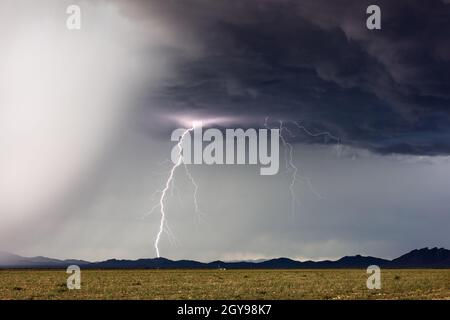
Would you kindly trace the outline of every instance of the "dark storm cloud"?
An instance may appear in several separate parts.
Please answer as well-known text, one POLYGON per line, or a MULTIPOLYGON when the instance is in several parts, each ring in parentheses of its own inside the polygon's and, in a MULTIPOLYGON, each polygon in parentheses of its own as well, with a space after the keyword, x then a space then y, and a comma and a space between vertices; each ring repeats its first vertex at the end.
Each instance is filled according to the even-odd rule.
POLYGON ((341 137, 344 143, 385 153, 430 154, 450 154, 450 42, 447 34, 450 29, 450 5, 441 0, 419 1, 376 1, 382 12, 382 30, 371 31, 366 29, 366 9, 373 1, 350 0, 332 1, 315 0, 207 1, 195 0, 181 1, 147 1, 127 3, 124 8, 128 15, 145 20, 149 15, 170 26, 179 37, 179 47, 164 48, 175 59, 176 73, 161 89, 157 97, 151 97, 162 112, 189 112, 249 116, 258 121, 269 115, 272 119, 298 120, 315 130, 328 130, 341 137), (192 54, 186 54, 186 47, 195 48, 192 54))

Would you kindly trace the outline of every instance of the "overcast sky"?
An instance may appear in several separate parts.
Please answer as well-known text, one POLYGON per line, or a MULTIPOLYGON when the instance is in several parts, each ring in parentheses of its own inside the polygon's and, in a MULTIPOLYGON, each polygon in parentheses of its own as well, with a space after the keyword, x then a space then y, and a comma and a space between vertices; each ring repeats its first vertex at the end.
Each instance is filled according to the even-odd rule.
POLYGON ((267 0, 229 1, 225 0, 59 1, 3 0, 0 9, 0 250, 29 256, 42 255, 60 258, 100 259, 155 257, 154 243, 160 220, 159 208, 148 214, 158 202, 172 166, 167 160, 174 145, 169 135, 185 119, 231 119, 220 128, 263 128, 266 116, 270 126, 278 126, 281 120, 292 133, 285 137, 293 146, 293 164, 300 170, 293 190, 296 198, 293 211, 290 189, 292 171, 285 169, 285 151, 280 149, 280 172, 273 176, 261 176, 255 165, 190 165, 191 174, 198 184, 197 196, 201 215, 195 212, 193 197, 195 190, 182 168, 176 171, 174 187, 165 200, 168 227, 160 242, 161 255, 172 259, 225 260, 269 258, 283 256, 299 259, 339 258, 344 255, 361 254, 392 258, 418 247, 450 247, 449 225, 450 167, 450 4, 444 0, 414 1, 376 1, 382 11, 382 30, 366 29, 366 7, 374 1, 348 0, 267 0), (74 3, 81 7, 81 30, 66 29, 66 7, 74 3), (309 136, 295 125, 295 120, 313 133, 328 132, 340 141, 309 136))

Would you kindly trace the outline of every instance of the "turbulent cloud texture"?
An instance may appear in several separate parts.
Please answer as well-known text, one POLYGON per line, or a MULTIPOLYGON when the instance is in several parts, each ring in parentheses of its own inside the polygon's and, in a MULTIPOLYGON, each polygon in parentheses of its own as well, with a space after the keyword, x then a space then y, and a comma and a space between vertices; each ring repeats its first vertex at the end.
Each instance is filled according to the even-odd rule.
POLYGON ((134 19, 146 19, 154 17, 181 37, 177 46, 167 50, 177 57, 176 77, 161 89, 158 104, 166 112, 191 110, 203 114, 215 113, 259 117, 272 116, 276 119, 295 119, 303 121, 314 127, 331 130, 342 137, 344 143, 385 153, 426 154, 449 154, 450 102, 450 48, 446 31, 450 29, 450 6, 441 0, 424 1, 378 1, 382 14, 382 30, 371 31, 366 28, 366 9, 370 1, 349 0, 335 1, 311 0, 213 1, 194 0, 190 1, 140 1, 124 6, 125 13, 134 19), (191 48, 191 55, 185 55, 185 48, 191 48))

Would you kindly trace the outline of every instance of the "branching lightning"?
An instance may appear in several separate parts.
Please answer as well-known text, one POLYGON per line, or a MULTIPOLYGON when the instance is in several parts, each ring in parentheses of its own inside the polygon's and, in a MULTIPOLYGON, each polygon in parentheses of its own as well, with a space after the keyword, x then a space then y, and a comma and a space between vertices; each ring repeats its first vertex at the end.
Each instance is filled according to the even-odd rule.
POLYGON ((195 190, 194 196, 195 200, 194 200, 196 211, 198 211, 198 203, 196 197, 198 187, 183 161, 182 150, 182 144, 185 137, 190 131, 194 130, 195 126, 194 126, 185 131, 179 140, 177 146, 179 151, 178 155, 178 159, 170 171, 170 173, 164 188, 161 192, 161 196, 159 200, 159 204, 155 205, 152 209, 152 212, 155 208, 159 207, 161 216, 160 220, 159 229, 155 240, 154 245, 156 252, 157 257, 160 257, 159 244, 160 239, 163 232, 166 224, 165 202, 167 193, 174 181, 174 175, 176 170, 180 165, 184 164, 185 170, 191 182, 194 184, 195 190))
MULTIPOLYGON (((286 170, 291 173, 291 177, 289 186, 289 190, 291 199, 291 211, 293 215, 295 214, 296 204, 299 204, 299 201, 296 195, 295 189, 295 185, 298 180, 304 180, 307 184, 312 193, 316 195, 319 199, 323 199, 323 196, 317 192, 313 186, 312 182, 310 178, 305 176, 299 175, 299 168, 295 164, 293 158, 294 149, 292 144, 286 139, 285 133, 286 133, 293 138, 297 136, 286 126, 284 121, 280 119, 278 128, 280 133, 280 139, 285 149, 286 170)), ((314 137, 318 137, 323 136, 329 139, 336 141, 338 148, 339 153, 340 139, 335 136, 327 131, 320 132, 314 133, 309 130, 304 126, 300 124, 296 121, 288 121, 293 124, 309 136, 314 137)), ((264 123, 264 128, 269 128, 268 123, 269 117, 266 117, 264 123)))
MULTIPOLYGON (((162 190, 158 190, 153 194, 152 199, 155 195, 160 194, 158 203, 153 206, 147 215, 151 214, 159 208, 160 216, 159 228, 154 243, 157 257, 160 257, 159 244, 164 231, 168 234, 169 240, 176 242, 176 239, 167 222, 166 215, 166 203, 169 190, 174 194, 175 184, 175 173, 178 168, 183 165, 185 173, 190 182, 194 187, 194 194, 193 196, 195 212, 199 219, 204 217, 200 209, 197 197, 199 187, 183 160, 183 142, 186 136, 190 137, 189 133, 195 129, 196 125, 194 122, 191 128, 185 130, 181 136, 177 144, 178 152, 178 157, 176 162, 168 173, 168 177, 162 190)), ((301 175, 299 170, 294 161, 294 147, 287 137, 295 138, 294 130, 290 129, 283 120, 279 120, 279 125, 275 128, 279 129, 280 139, 285 150, 286 169, 291 175, 289 186, 289 191, 291 199, 291 204, 292 214, 295 215, 296 205, 300 203, 296 195, 295 185, 298 180, 302 180, 306 181, 309 188, 318 198, 324 198, 314 190, 311 180, 307 177, 301 175)), ((306 127, 295 121, 288 121, 310 137, 318 137, 323 136, 329 139, 335 140, 339 147, 340 143, 340 139, 336 137, 327 131, 314 133, 307 129, 306 127)), ((271 129, 268 125, 269 117, 265 117, 264 128, 271 129)))
POLYGON ((287 142, 283 134, 283 130, 287 132, 292 136, 292 135, 291 131, 287 128, 283 126, 283 122, 284 121, 280 120, 280 127, 279 125, 280 133, 280 138, 284 147, 288 149, 288 155, 287 162, 292 171, 291 180, 289 187, 290 192, 292 201, 291 205, 291 209, 293 214, 295 213, 295 205, 297 201, 297 200, 294 189, 295 185, 295 183, 297 180, 297 175, 298 169, 295 165, 293 161, 293 147, 291 143, 287 142))
POLYGON ((200 210, 198 202, 198 198, 197 196, 199 187, 191 174, 186 164, 184 163, 185 172, 190 181, 194 187, 194 193, 193 197, 194 201, 194 206, 195 212, 200 221, 204 216, 203 212, 200 210))

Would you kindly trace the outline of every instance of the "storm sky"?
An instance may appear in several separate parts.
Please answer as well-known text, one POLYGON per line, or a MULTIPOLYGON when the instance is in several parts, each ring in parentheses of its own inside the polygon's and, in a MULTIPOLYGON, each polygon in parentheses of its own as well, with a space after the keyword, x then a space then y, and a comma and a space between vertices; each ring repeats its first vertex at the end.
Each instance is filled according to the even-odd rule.
POLYGON ((299 259, 337 258, 344 255, 362 254, 393 258, 409 250, 427 246, 449 247, 450 145, 450 2, 443 0, 416 1, 310 0, 245 0, 55 1, 2 1, 0 5, 0 250, 21 254, 96 260, 111 258, 139 258, 156 256, 153 244, 159 224, 159 210, 147 214, 158 201, 172 164, 168 160, 173 144, 169 134, 185 119, 227 118, 226 128, 262 128, 267 117, 269 126, 278 126, 281 120, 293 134, 285 138, 294 146, 294 162, 300 171, 294 187, 297 200, 293 211, 289 189, 291 175, 284 166, 286 154, 281 149, 279 175, 260 177, 258 165, 189 165, 197 184, 201 217, 195 211, 193 200, 194 189, 183 170, 177 171, 174 187, 166 202, 168 228, 161 240, 160 252, 164 258, 210 260, 257 259, 284 256, 299 259), (381 8, 382 30, 366 29, 366 7, 375 3, 381 8), (81 30, 66 29, 66 7, 72 3, 81 7, 81 30), (332 139, 308 136, 294 124, 295 120, 313 133, 326 131, 339 138, 339 145, 332 139))

